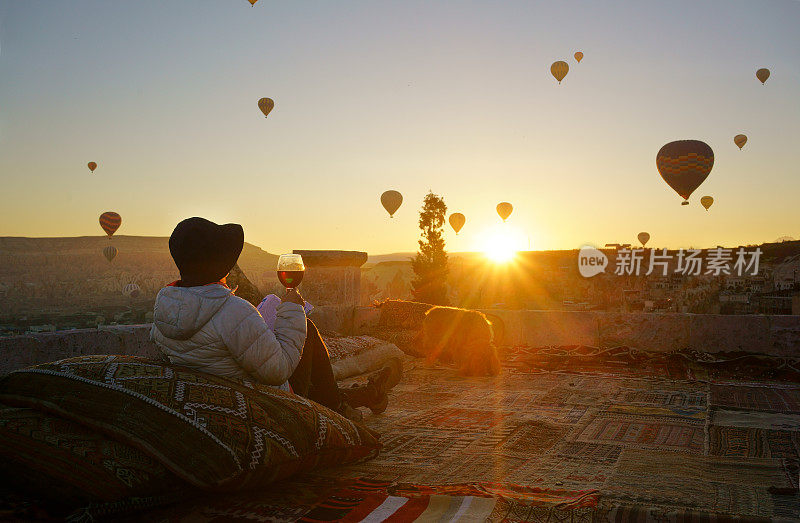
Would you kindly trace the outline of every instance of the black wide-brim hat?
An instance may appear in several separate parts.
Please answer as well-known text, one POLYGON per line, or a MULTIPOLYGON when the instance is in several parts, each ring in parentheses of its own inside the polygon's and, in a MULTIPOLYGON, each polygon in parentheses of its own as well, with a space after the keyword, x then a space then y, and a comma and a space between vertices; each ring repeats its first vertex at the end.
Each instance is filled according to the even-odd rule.
POLYGON ((219 225, 201 217, 193 217, 182 221, 176 226, 169 239, 169 247, 170 253, 181 275, 181 285, 186 286, 199 286, 219 281, 228 274, 236 263, 243 248, 244 238, 243 227, 238 224, 229 224, 219 225))

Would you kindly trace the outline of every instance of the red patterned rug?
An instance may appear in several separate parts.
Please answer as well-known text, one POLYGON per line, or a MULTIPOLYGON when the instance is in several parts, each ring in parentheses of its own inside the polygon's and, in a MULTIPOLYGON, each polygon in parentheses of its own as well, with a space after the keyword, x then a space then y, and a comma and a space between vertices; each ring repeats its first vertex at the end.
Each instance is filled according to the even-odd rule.
POLYGON ((302 478, 291 483, 269 491, 244 493, 211 499, 199 504, 193 501, 148 513, 145 518, 149 521, 168 520, 172 522, 259 520, 264 521, 341 522, 375 521, 476 521, 499 520, 510 505, 545 508, 556 513, 598 507, 599 495, 596 490, 580 491, 561 489, 546 489, 505 484, 455 484, 433 485, 401 484, 385 481, 360 478, 324 481, 319 478, 302 478))

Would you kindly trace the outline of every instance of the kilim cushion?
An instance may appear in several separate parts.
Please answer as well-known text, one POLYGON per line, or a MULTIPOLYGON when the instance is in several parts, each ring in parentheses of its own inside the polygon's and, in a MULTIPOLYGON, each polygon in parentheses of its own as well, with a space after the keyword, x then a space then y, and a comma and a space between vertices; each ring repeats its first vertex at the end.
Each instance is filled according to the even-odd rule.
POLYGON ((341 380, 376 370, 382 367, 391 359, 400 359, 405 355, 396 345, 370 336, 351 336, 349 337, 325 337, 324 340, 328 350, 335 379, 341 380))
POLYGON ((400 300, 385 300, 380 306, 379 327, 386 329, 405 329, 418 330, 422 328, 422 323, 427 312, 434 306, 430 304, 400 300))
POLYGON ((90 505, 95 513, 116 513, 150 507, 182 498, 188 486, 157 461, 135 448, 73 421, 29 408, 16 408, 0 405, 0 482, 9 490, 27 494, 43 503, 56 513, 90 505))
POLYGON ((129 356, 85 356, 43 364, 11 373, 0 380, 0 402, 47 412, 81 424, 140 450, 187 483, 204 489, 225 490, 254 487, 312 469, 369 459, 377 454, 380 446, 376 436, 367 429, 310 400, 264 385, 218 377, 175 365, 129 356))

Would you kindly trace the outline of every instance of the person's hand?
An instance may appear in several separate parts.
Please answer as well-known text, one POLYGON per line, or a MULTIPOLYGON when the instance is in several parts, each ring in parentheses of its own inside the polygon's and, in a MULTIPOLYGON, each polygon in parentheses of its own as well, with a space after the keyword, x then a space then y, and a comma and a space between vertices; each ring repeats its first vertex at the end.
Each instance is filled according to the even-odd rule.
POLYGON ((304 308, 305 303, 303 299, 299 293, 295 288, 290 288, 292 289, 287 289, 287 291, 281 299, 282 303, 288 302, 297 304, 304 308))

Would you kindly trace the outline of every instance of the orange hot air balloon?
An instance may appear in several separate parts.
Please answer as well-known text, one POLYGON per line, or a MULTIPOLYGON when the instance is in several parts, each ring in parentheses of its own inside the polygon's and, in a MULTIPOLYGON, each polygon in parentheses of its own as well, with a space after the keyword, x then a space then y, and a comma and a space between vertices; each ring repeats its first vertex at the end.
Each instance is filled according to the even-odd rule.
POLYGON ((557 80, 559 84, 567 74, 569 70, 569 65, 564 61, 557 61, 552 64, 550 69, 552 74, 557 80))
POLYGON ((646 232, 640 232, 637 237, 642 246, 645 247, 650 238, 650 234, 646 232))
POLYGON ((497 214, 501 217, 504 222, 509 217, 513 210, 512 204, 505 202, 500 202, 496 207, 497 214))
POLYGON ((274 107, 274 101, 269 98, 261 98, 258 102, 258 106, 262 113, 267 117, 274 107))
POLYGON ((574 56, 577 62, 580 63, 583 58, 584 54, 580 51, 579 51, 575 53, 574 56))
POLYGON ((707 211, 714 202, 714 198, 710 196, 703 196, 700 201, 701 204, 707 211))
POLYGON ((746 135, 741 134, 734 136, 734 143, 739 147, 740 151, 746 143, 748 139, 746 135))
MULTIPOLYGON (((668 143, 661 148, 657 154, 656 161, 657 168, 662 178, 669 186, 685 200, 699 187, 711 172, 714 162, 714 154, 712 149, 704 142, 697 140, 681 140, 668 143)), ((681 203, 688 206, 688 200, 681 203)))
POLYGON ((766 68, 762 68, 757 70, 756 75, 757 79, 763 84, 766 82, 770 75, 770 70, 766 68))
POLYGON ((455 231, 457 235, 465 223, 465 216, 460 213, 452 213, 449 218, 449 222, 454 231, 455 231))
POLYGON ((395 190, 389 190, 384 192, 381 196, 381 202, 386 211, 389 213, 391 218, 393 218, 393 214, 397 211, 403 202, 403 198, 401 193, 395 190))
POLYGON ((97 167, 97 163, 95 162, 90 162, 88 163, 88 167, 92 173, 93 172, 94 172, 97 167))
POLYGON ((110 241, 112 236, 121 225, 121 217, 118 213, 109 211, 100 215, 99 221, 100 225, 107 235, 110 241))
POLYGON ((254 7, 255 3, 259 0, 248 0, 252 7, 253 5, 254 7))
POLYGON ((115 258, 118 253, 118 251, 116 247, 109 245, 103 249, 103 254, 108 261, 111 262, 115 258))

